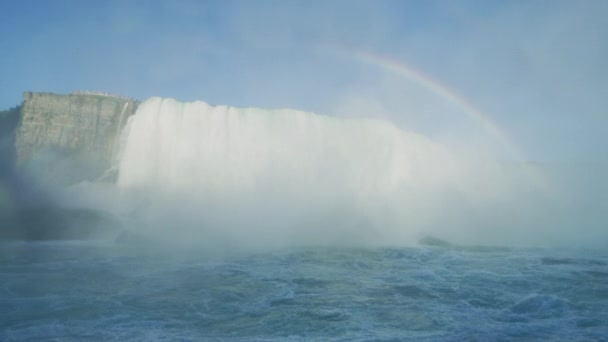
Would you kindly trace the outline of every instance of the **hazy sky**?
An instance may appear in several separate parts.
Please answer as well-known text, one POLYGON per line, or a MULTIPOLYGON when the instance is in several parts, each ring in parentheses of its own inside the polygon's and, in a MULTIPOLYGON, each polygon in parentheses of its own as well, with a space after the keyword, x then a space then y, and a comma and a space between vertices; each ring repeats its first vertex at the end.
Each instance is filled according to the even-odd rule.
POLYGON ((100 90, 142 99, 152 96, 172 97, 182 100, 202 100, 215 104, 266 107, 286 107, 337 115, 384 117, 403 127, 430 135, 449 136, 451 132, 482 130, 468 114, 416 82, 352 58, 355 50, 405 63, 474 105, 533 161, 608 161, 608 0, 480 1, 257 1, 65 1, 3 0, 0 4, 0 109, 18 105, 24 90, 68 93, 74 90, 100 90))

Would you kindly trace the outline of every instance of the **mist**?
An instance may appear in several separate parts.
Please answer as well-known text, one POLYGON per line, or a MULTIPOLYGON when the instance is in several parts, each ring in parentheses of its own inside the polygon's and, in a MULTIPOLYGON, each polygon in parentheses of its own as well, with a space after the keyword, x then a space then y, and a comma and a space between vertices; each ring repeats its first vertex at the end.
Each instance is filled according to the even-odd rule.
POLYGON ((418 133, 402 130, 390 122, 375 118, 342 118, 292 110, 275 110, 213 106, 203 102, 180 102, 172 99, 152 98, 143 102, 124 130, 115 183, 86 182, 69 187, 59 197, 64 206, 93 208, 116 216, 126 229, 118 239, 152 248, 175 250, 185 248, 223 254, 301 246, 408 246, 416 244, 421 237, 431 235, 462 244, 525 246, 595 246, 606 237, 601 223, 604 218, 602 191, 589 192, 596 184, 578 170, 559 169, 519 162, 503 162, 471 149, 443 144, 418 133), (576 180, 587 179, 588 184, 576 180))
POLYGON ((402 141, 396 148, 385 133, 375 133, 365 141, 367 127, 341 137, 344 128, 314 136, 315 129, 295 122, 263 129, 252 123, 240 131, 243 147, 230 147, 241 154, 221 154, 225 144, 192 146, 196 135, 229 133, 184 127, 165 127, 162 135, 142 137, 139 145, 151 148, 129 153, 127 141, 116 184, 87 182, 60 189, 34 166, 28 177, 62 206, 95 208, 113 213, 134 230, 161 238, 241 245, 341 244, 408 244, 416 241, 419 235, 430 234, 461 243, 533 245, 600 245, 607 240, 606 153, 607 98, 605 1, 508 3, 380 2, 279 2, 214 4, 183 1, 175 4, 108 3, 95 7, 96 20, 87 20, 90 9, 74 3, 69 11, 33 9, 50 15, 39 26, 6 20, 29 34, 30 45, 20 45, 2 62, 1 69, 12 81, 1 101, 12 107, 21 89, 40 89, 60 92, 98 88, 143 99, 157 96, 264 110, 283 108, 317 113, 334 126, 383 125, 402 141), (359 50, 406 65, 477 108, 507 139, 498 139, 480 120, 424 85, 378 66, 364 64, 352 56, 359 50), (395 148, 402 161, 396 165, 380 157, 385 148, 395 148), (411 172, 404 180, 379 184, 404 170, 411 172), (342 139, 343 150, 331 149, 331 139, 342 139))

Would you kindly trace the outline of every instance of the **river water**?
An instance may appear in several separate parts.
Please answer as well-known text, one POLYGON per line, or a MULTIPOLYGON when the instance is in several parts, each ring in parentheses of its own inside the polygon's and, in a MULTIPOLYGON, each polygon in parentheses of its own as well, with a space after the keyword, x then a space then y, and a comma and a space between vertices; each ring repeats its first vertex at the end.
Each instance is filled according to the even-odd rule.
POLYGON ((464 248, 424 246, 404 248, 297 248, 214 257, 192 251, 154 251, 114 242, 23 242, 2 244, 0 251, 0 336, 1 341, 163 340, 200 341, 395 341, 406 340, 451 341, 555 340, 572 341, 605 340, 608 335, 608 256, 607 252, 573 249, 464 248))

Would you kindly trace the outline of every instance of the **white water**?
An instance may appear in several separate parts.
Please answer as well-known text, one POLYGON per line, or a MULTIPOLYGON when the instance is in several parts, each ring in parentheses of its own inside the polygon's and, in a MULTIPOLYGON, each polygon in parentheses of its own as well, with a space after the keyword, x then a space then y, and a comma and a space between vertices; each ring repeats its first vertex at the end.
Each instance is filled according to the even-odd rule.
POLYGON ((152 98, 142 103, 127 125, 119 166, 118 187, 132 199, 129 215, 142 232, 159 232, 189 240, 278 243, 347 243, 351 242, 394 243, 410 242, 439 222, 454 224, 455 215, 466 217, 465 207, 482 210, 496 199, 504 182, 494 182, 489 175, 496 172, 476 168, 474 177, 464 171, 464 163, 444 147, 421 135, 404 131, 386 121, 365 119, 343 119, 292 110, 268 110, 209 105, 203 102, 185 103, 170 99, 152 98))
POLYGON ((123 186, 156 185, 172 190, 193 190, 211 192, 237 192, 239 196, 244 193, 258 190, 262 186, 281 183, 291 189, 324 188, 328 192, 345 191, 350 195, 363 196, 389 192, 396 187, 409 186, 429 186, 445 180, 445 167, 449 168, 452 162, 444 149, 422 136, 401 131, 390 123, 378 120, 353 120, 339 119, 293 110, 265 110, 249 108, 244 109, 224 106, 211 106, 203 102, 183 103, 170 99, 152 98, 141 105, 131 124, 127 143, 121 163, 119 184, 123 186))

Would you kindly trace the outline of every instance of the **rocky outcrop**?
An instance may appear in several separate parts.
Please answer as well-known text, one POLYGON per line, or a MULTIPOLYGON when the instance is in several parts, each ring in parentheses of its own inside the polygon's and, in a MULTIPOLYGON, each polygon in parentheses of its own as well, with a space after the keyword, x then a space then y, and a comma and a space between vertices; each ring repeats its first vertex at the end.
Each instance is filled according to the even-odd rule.
POLYGON ((130 115, 134 114, 139 102, 134 100, 102 93, 76 93, 64 95, 44 93, 25 92, 21 109, 21 119, 17 128, 15 142, 17 167, 28 172, 35 172, 38 176, 50 180, 57 185, 69 185, 85 180, 99 179, 111 168, 118 149, 120 132, 130 115))

